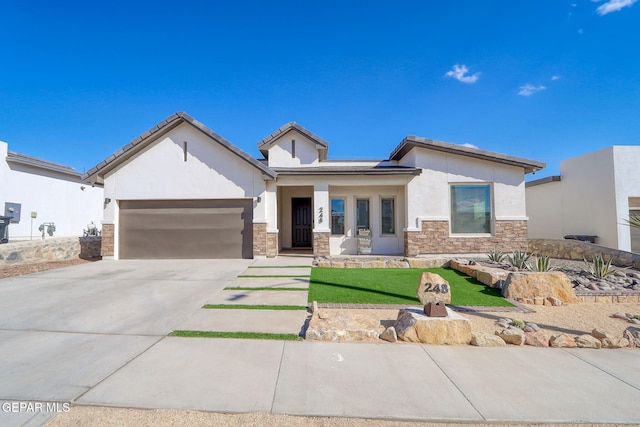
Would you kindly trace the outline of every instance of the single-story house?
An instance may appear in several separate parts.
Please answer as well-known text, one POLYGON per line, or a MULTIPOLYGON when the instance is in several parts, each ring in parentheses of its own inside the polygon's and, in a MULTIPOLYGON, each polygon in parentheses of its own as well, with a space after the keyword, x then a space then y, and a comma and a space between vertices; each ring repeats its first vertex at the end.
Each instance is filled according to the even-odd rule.
POLYGON ((42 237, 40 225, 44 224, 45 237, 49 237, 48 231, 52 231, 54 237, 64 237, 81 236, 92 219, 99 225, 103 210, 103 189, 101 185, 90 186, 82 180, 82 174, 71 167, 29 156, 9 150, 6 142, 0 142, 0 215, 11 218, 8 229, 10 241, 42 237), (54 223, 55 231, 50 225, 54 223))
POLYGON ((626 221, 631 215, 640 215, 640 146, 611 146, 606 148, 563 161, 560 165, 560 175, 540 179, 526 183, 527 211, 529 218, 529 234, 531 238, 550 239, 563 239, 566 235, 597 236, 594 243, 616 249, 640 253, 640 230, 629 226, 626 221))
POLYGON ((104 185, 103 255, 118 258, 233 258, 272 257, 284 250, 305 251, 320 256, 366 253, 375 254, 484 253, 496 247, 506 249, 527 248, 527 225, 524 175, 545 167, 540 162, 407 135, 391 153, 389 159, 380 161, 328 160, 329 142, 294 122, 284 125, 259 142, 258 147, 264 158, 254 158, 185 113, 180 112, 170 116, 94 167, 84 177, 87 182, 104 185))

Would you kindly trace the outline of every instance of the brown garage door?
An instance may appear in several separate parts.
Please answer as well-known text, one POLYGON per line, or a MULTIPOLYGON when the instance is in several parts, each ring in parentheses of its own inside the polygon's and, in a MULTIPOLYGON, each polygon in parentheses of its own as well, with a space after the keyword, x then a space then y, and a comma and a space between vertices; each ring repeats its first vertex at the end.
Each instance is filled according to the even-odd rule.
POLYGON ((252 258, 252 199, 233 199, 231 200, 184 200, 120 201, 119 238, 119 257, 123 259, 177 259, 252 258))

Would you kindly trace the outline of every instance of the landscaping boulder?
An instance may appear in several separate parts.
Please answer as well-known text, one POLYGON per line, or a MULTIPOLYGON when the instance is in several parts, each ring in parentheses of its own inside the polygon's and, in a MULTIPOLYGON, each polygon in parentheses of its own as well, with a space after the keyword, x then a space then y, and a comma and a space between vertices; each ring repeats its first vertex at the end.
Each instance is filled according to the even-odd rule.
POLYGON ((416 294, 423 306, 430 302, 441 302, 447 304, 451 302, 451 292, 449 283, 436 273, 424 272, 421 276, 416 290, 416 294))
POLYGON ((509 272, 499 268, 482 267, 482 268, 477 270, 476 279, 482 283, 488 286, 501 288, 504 284, 508 276, 509 272))
POLYGON ((471 340, 471 322, 467 319, 447 308, 447 317, 428 317, 421 310, 415 309, 403 309, 399 311, 396 322, 394 326, 397 333, 398 339, 403 341, 423 343, 428 344, 468 344, 471 340))
POLYGON ((471 339, 470 344, 475 346, 484 347, 495 347, 506 346, 506 342, 498 336, 480 332, 474 332, 471 339))
POLYGON ((591 335, 596 338, 600 340, 607 338, 612 338, 610 335, 600 329, 594 328, 592 331, 591 335))
POLYGON ((525 344, 528 345, 538 347, 549 347, 549 338, 545 331, 541 330, 537 330, 539 331, 527 332, 524 333, 525 337, 525 344))
POLYGON ((395 329, 393 326, 389 327, 386 330, 380 334, 380 339, 390 342, 394 343, 398 341, 397 334, 395 329))
POLYGON ((602 344, 600 340, 591 335, 585 334, 575 338, 575 342, 578 348, 589 348, 598 349, 602 347, 602 344))
POLYGON ((497 331, 494 333, 507 343, 510 344, 519 346, 525 344, 525 335, 523 331, 519 329, 506 329, 499 331, 497 331))
POLYGON ((562 334, 551 337, 549 342, 551 347, 558 348, 573 348, 577 347, 577 345, 573 338, 566 334, 562 334))
POLYGON ((537 296, 546 299, 550 297, 556 298, 563 303, 568 304, 578 303, 578 301, 569 278, 563 272, 515 272, 509 274, 502 293, 505 298, 529 300, 533 301, 537 296))
POLYGON ((614 349, 623 348, 629 347, 629 342, 630 341, 625 338, 604 338, 601 340, 602 344, 602 348, 614 349))

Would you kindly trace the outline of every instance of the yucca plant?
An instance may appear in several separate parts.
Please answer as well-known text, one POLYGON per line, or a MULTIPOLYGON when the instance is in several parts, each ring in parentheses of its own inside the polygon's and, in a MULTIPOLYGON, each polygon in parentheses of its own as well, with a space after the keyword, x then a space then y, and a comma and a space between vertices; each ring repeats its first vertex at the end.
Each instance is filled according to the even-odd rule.
POLYGON ((586 271, 596 278, 604 278, 616 272, 615 268, 611 268, 611 258, 606 262, 602 256, 599 254, 594 256, 592 262, 590 263, 583 257, 586 267, 586 271))
POLYGON ((629 226, 637 228, 640 228, 640 214, 636 214, 638 215, 630 215, 630 218, 624 220, 629 226))
POLYGON ((547 272, 556 270, 556 267, 552 267, 550 261, 550 256, 541 256, 537 257, 535 263, 527 263, 527 268, 532 271, 539 272, 547 272))
POLYGON ((508 263, 519 269, 526 269, 530 255, 525 252, 527 251, 516 250, 512 254, 507 256, 508 263))
POLYGON ((491 252, 487 254, 489 261, 490 261, 498 263, 502 263, 506 256, 506 254, 494 248, 495 249, 491 252))

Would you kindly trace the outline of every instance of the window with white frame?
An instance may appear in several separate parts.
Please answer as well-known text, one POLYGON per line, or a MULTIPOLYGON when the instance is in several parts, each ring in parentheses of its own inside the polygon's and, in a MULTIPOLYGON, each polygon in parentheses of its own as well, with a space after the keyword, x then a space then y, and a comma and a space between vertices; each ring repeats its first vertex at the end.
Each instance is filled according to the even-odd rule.
POLYGON ((491 234, 492 214, 491 185, 452 184, 450 188, 451 212, 451 234, 491 234))
POLYGON ((331 198, 331 235, 345 235, 345 198, 331 198))
POLYGON ((370 213, 369 198, 356 198, 356 230, 365 229, 370 229, 370 213))
POLYGON ((381 200, 381 235, 395 235, 395 198, 386 198, 384 196, 381 200))

